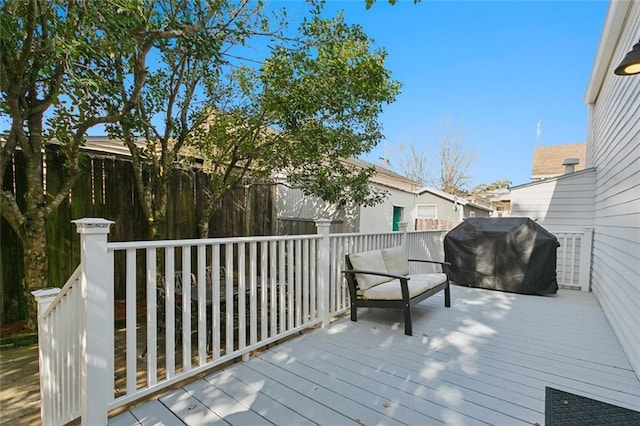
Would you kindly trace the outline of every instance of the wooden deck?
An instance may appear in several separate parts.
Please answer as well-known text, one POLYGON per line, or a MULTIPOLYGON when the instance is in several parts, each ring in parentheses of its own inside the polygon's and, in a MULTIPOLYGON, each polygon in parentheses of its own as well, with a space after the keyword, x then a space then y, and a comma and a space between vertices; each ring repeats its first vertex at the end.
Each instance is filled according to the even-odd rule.
POLYGON ((191 424, 283 425, 298 424, 321 424, 328 425, 359 424, 375 425, 486 424, 508 425, 544 423, 545 385, 640 411, 640 384, 593 295, 572 290, 562 290, 554 297, 527 296, 452 286, 452 308, 444 308, 442 295, 431 297, 413 309, 414 337, 404 336, 401 312, 362 308, 357 324, 344 317, 327 328, 311 331, 252 358, 206 377, 110 419, 111 425, 191 424))

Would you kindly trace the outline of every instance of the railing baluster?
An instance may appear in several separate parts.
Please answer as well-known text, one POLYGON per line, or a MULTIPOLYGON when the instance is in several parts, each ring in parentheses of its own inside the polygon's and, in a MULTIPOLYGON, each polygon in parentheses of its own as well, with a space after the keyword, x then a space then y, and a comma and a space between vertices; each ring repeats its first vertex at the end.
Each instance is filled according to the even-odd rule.
POLYGON ((257 288, 257 281, 258 277, 257 272, 257 243, 254 241, 250 243, 250 262, 249 266, 250 286, 250 290, 249 295, 250 299, 250 327, 249 325, 250 341, 251 346, 252 345, 258 342, 257 330, 257 299, 258 295, 257 288))
POLYGON ((175 314, 176 310, 175 287, 175 247, 167 247, 165 250, 165 267, 163 285, 162 290, 164 294, 165 310, 164 318, 165 340, 165 353, 167 376, 169 379, 174 377, 176 373, 175 345, 176 341, 175 326, 176 322, 175 314))
POLYGON ((150 248, 146 250, 146 280, 147 302, 147 375, 148 387, 157 383, 157 309, 156 286, 156 248, 150 248))
POLYGON ((277 276, 279 287, 280 287, 279 292, 278 308, 279 314, 279 325, 278 332, 280 333, 284 332, 286 325, 286 308, 285 308, 287 288, 288 285, 286 275, 286 244, 284 241, 280 241, 278 245, 279 246, 278 265, 278 271, 277 276))
MULTIPOLYGON (((212 351, 213 359, 216 360, 220 358, 221 343, 220 334, 221 326, 220 321, 221 317, 220 298, 220 288, 221 290, 220 274, 216 274, 215 271, 220 271, 220 244, 214 244, 212 248, 212 328, 212 351)), ((233 271, 225 271, 225 275, 231 272, 233 271)))
POLYGON ((314 321, 320 318, 318 314, 317 293, 318 274, 317 267, 317 254, 318 252, 317 247, 320 240, 314 240, 311 245, 309 254, 310 258, 310 266, 309 270, 311 271, 310 283, 310 306, 311 320, 314 321))
POLYGON ((309 265, 309 240, 301 240, 301 259, 300 261, 301 265, 307 265, 307 267, 302 267, 301 288, 301 325, 307 323, 309 319, 309 278, 312 272, 308 267, 309 265))
POLYGON ((246 346, 246 287, 245 279, 246 281, 245 256, 245 243, 240 242, 237 247, 238 253, 238 350, 244 349, 246 346))
POLYGON ((227 274, 226 277, 225 299, 226 315, 226 331, 225 354, 228 354, 234 350, 233 342, 234 306, 233 286, 234 272, 234 243, 225 244, 225 266, 227 274))
POLYGON ((206 261, 206 246, 202 244, 197 246, 197 261, 198 267, 197 271, 198 311, 198 350, 199 364, 200 366, 205 364, 207 359, 207 333, 206 326, 207 322, 206 313, 207 309, 206 276, 206 271, 205 267, 206 261))
POLYGON ((295 241, 296 247, 296 269, 295 273, 296 277, 296 294, 295 311, 296 315, 295 320, 295 327, 299 327, 303 322, 303 288, 308 272, 303 272, 302 262, 306 261, 303 251, 303 243, 301 239, 295 241))
POLYGON ((269 242, 265 241, 260 242, 260 276, 261 282, 260 295, 261 299, 260 310, 260 326, 261 330, 259 339, 264 340, 268 339, 268 315, 269 309, 268 305, 269 301, 268 294, 268 287, 267 289, 269 275, 268 270, 268 262, 269 242))
POLYGON ((192 369, 192 331, 191 327, 192 323, 191 294, 192 285, 191 274, 191 246, 185 245, 182 249, 182 273, 181 277, 182 305, 182 340, 183 362, 183 373, 192 369))
POLYGON ((270 318, 270 337, 277 335, 277 294, 278 290, 277 279, 277 243, 273 240, 270 244, 270 266, 269 270, 270 284, 270 302, 269 306, 270 318))
POLYGON ((131 393, 135 392, 137 385, 137 338, 136 334, 137 330, 136 317, 136 250, 132 248, 126 250, 126 276, 125 280, 126 326, 126 383, 127 393, 131 393))
POLYGON ((295 264, 297 261, 297 253, 294 246, 294 240, 287 240, 287 257, 288 261, 286 262, 287 268, 287 300, 285 310, 287 314, 287 320, 286 322, 287 326, 286 330, 293 329, 294 325, 295 312, 294 309, 294 298, 296 283, 298 277, 294 277, 295 264))

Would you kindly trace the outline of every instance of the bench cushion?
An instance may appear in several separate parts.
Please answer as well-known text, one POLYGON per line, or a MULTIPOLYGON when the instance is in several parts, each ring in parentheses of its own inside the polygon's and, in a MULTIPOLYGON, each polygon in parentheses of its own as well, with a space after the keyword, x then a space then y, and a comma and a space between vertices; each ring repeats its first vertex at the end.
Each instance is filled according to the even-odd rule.
MULTIPOLYGON (((380 250, 374 250, 372 251, 362 252, 349 255, 349 259, 354 269, 358 270, 373 271, 385 273, 389 273, 386 269, 384 259, 380 250)), ((365 274, 355 274, 359 289, 363 291, 379 284, 390 281, 389 277, 365 274)))
MULTIPOLYGON (((402 294, 399 279, 394 280, 382 283, 362 291, 362 298, 366 300, 402 300, 402 294)), ((447 276, 443 273, 433 273, 429 274, 421 274, 411 275, 408 285, 410 298, 417 296, 434 287, 447 281, 447 276)))
POLYGON ((382 249, 382 254, 387 271, 392 274, 399 275, 408 275, 410 271, 408 262, 404 247, 400 246, 390 248, 382 249))

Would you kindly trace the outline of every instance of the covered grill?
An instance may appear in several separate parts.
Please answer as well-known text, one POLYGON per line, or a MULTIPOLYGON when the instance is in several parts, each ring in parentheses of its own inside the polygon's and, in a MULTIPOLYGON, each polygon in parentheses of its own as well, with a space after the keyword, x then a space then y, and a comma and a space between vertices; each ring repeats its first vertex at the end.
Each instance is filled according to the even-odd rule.
POLYGON ((450 272, 451 280, 461 285, 519 293, 541 295, 557 293, 556 265, 557 249, 560 245, 556 237, 531 219, 522 217, 509 218, 469 218, 448 232, 444 238, 445 260, 451 263, 450 272))

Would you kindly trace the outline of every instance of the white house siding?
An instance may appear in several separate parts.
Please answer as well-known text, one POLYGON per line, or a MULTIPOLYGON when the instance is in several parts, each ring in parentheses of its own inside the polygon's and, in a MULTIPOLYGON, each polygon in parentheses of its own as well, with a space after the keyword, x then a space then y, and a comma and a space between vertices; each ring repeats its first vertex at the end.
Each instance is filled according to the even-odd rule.
POLYGON ((463 217, 463 205, 458 205, 456 210, 454 210, 454 203, 447 199, 442 198, 428 192, 426 192, 419 195, 416 200, 416 205, 435 205, 437 212, 437 219, 448 221, 460 221, 463 217))
POLYGON ((593 226, 594 214, 594 190, 596 175, 595 168, 582 171, 544 181, 540 181, 511 188, 511 216, 531 217, 551 232, 572 231, 582 232, 586 226, 593 226))
POLYGON ((464 218, 477 217, 490 217, 491 215, 491 211, 472 206, 468 204, 463 206, 463 214, 464 218))
POLYGON ((383 202, 372 207, 361 207, 360 212, 359 232, 368 233, 392 231, 393 219, 393 206, 403 207, 403 211, 402 222, 407 222, 409 231, 414 230, 416 196, 412 193, 402 190, 374 184, 374 187, 387 191, 389 195, 383 202))
POLYGON ((640 4, 636 1, 629 3, 612 1, 586 99, 590 107, 590 122, 588 148, 588 166, 596 167, 593 260, 592 271, 592 288, 637 374, 640 375, 640 122, 640 76, 615 76, 612 71, 638 40, 640 32, 640 4))

